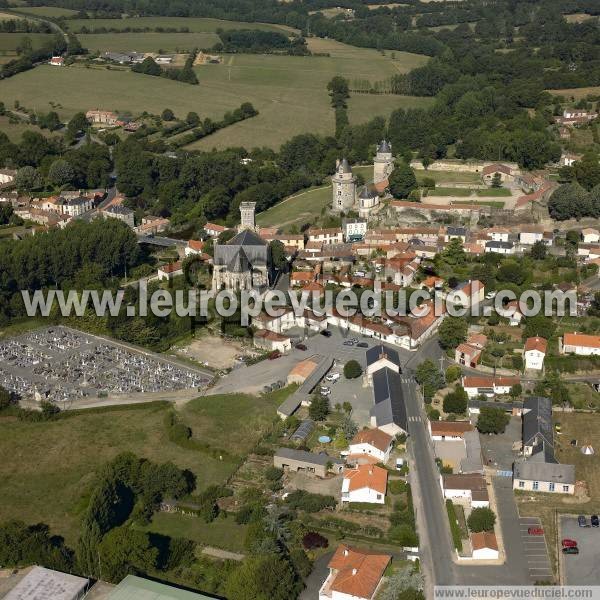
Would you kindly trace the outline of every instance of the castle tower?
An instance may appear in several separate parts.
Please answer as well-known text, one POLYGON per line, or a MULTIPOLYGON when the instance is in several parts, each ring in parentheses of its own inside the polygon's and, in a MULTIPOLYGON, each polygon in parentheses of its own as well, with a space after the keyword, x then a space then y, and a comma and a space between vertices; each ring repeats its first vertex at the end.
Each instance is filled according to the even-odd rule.
POLYGON ((393 170, 394 166, 394 159, 392 153, 392 147, 391 143, 383 139, 377 148, 376 155, 374 159, 374 183, 378 183, 387 179, 393 170))
POLYGON ((240 225, 238 229, 241 231, 246 229, 250 229, 254 231, 256 229, 255 222, 255 212, 256 202, 241 202, 239 209, 240 209, 241 221, 240 225))
POLYGON ((332 179, 333 190, 332 209, 335 212, 347 211, 352 209, 355 203, 356 195, 356 178, 353 174, 347 159, 343 158, 337 165, 336 172, 332 179))
POLYGON ((373 208, 379 205, 379 196, 376 191, 368 186, 364 186, 361 191, 359 195, 359 216, 362 218, 368 218, 369 215, 373 208))

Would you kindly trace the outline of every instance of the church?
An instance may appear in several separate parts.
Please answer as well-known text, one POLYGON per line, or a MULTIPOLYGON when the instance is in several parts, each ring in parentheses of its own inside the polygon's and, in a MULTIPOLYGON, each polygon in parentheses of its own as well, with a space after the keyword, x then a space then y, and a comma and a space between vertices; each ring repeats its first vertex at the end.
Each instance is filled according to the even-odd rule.
POLYGON ((256 233, 255 218, 255 202, 243 202, 240 206, 241 222, 236 235, 230 240, 224 244, 215 244, 214 249, 212 288, 214 293, 224 289, 232 291, 250 290, 265 291, 269 284, 269 260, 270 256, 268 243, 256 233))
POLYGON ((374 160, 373 179, 371 183, 363 186, 359 193, 357 189, 357 180, 346 158, 337 162, 336 172, 332 178, 333 195, 332 202, 332 212, 338 212, 358 211, 360 218, 367 218, 373 209, 379 205, 380 199, 378 189, 386 182, 394 168, 394 161, 391 143, 383 139, 378 146, 374 160))

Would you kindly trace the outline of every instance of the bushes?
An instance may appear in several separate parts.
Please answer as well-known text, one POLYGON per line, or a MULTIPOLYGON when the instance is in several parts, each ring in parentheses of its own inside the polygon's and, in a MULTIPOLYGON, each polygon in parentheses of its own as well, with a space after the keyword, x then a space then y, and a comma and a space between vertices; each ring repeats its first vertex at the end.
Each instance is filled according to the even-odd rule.
POLYGON ((360 377, 362 374, 362 369, 359 363, 355 360, 351 360, 346 362, 343 369, 345 378, 348 379, 354 379, 360 377))
POLYGON ((319 548, 327 548, 329 544, 327 538, 323 536, 316 532, 309 532, 302 537, 302 543, 303 547, 307 550, 311 550, 319 548))
POLYGON ((296 490, 287 497, 286 502, 292 509, 301 510, 310 513, 318 512, 326 508, 335 508, 336 504, 336 500, 333 496, 329 496, 307 492, 303 490, 296 490))
POLYGON ((467 522, 470 532, 493 532, 496 520, 496 515, 490 508, 484 507, 480 507, 472 510, 467 522))
POLYGON ((455 511, 454 505, 450 499, 446 499, 446 506, 453 542, 455 547, 459 552, 463 549, 460 529, 455 511))
POLYGON ((405 481, 401 480, 390 480, 388 483, 388 491, 392 494, 400 494, 406 492, 408 489, 408 485, 405 481))

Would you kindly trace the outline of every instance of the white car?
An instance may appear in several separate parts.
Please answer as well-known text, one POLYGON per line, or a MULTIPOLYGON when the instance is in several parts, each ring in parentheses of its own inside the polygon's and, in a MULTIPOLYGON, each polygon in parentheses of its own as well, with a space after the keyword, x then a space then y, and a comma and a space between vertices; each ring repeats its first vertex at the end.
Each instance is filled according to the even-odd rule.
POLYGON ((320 388, 320 391, 321 395, 326 396, 330 395, 331 393, 331 389, 328 387, 323 386, 323 387, 320 388))
POLYGON ((329 373, 325 378, 326 380, 330 382, 334 382, 338 380, 340 378, 340 374, 338 373, 329 373))

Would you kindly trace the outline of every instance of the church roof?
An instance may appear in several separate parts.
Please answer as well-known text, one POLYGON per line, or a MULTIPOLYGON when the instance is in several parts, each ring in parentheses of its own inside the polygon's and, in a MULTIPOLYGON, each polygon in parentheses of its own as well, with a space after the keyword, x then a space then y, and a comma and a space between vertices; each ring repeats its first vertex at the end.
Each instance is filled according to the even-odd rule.
POLYGON ((245 229, 236 235, 230 240, 227 243, 227 245, 232 246, 264 246, 268 244, 260 236, 249 229, 245 229))
POLYGON ((391 145, 388 141, 384 139, 381 142, 377 149, 378 154, 379 153, 390 153, 392 152, 391 145))
POLYGON ((369 199, 373 198, 376 194, 371 191, 368 186, 363 186, 359 195, 360 200, 361 199, 369 199))
POLYGON ((268 259, 268 244, 253 231, 247 229, 240 232, 225 244, 219 244, 215 245, 214 257, 213 261, 215 265, 226 265, 229 272, 244 272, 257 266, 263 266, 267 265, 268 259))
POLYGON ((346 158, 343 158, 340 164, 341 169, 343 173, 351 173, 352 171, 350 166, 346 158))

